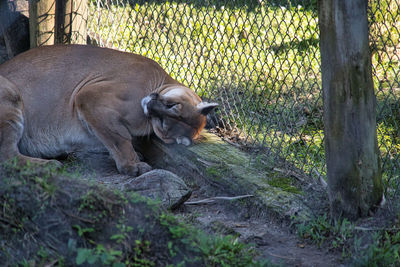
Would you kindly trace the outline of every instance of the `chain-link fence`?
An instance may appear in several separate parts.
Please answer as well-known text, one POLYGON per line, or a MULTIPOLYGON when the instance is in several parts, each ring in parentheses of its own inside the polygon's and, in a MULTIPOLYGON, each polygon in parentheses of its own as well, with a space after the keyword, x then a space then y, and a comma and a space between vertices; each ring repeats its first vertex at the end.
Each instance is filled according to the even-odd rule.
POLYGON ((369 2, 370 36, 370 44, 372 51, 372 69, 377 99, 377 121, 378 141, 381 152, 384 180, 387 184, 388 193, 400 193, 400 162, 399 158, 400 148, 400 2, 397 0, 374 0, 369 2))
MULTIPOLYGON (((96 44, 145 55, 157 61, 175 78, 195 90, 202 98, 217 101, 220 107, 213 121, 218 131, 231 141, 267 149, 309 174, 316 176, 325 174, 325 165, 323 143, 322 95, 320 70, 319 35, 316 0, 283 0, 279 1, 245 0, 140 1, 132 0, 92 0, 89 5, 89 35, 96 44)), ((373 69, 378 100, 378 132, 386 181, 394 184, 399 176, 399 110, 399 49, 400 9, 397 0, 370 1, 371 33, 371 44, 373 48, 373 69)))

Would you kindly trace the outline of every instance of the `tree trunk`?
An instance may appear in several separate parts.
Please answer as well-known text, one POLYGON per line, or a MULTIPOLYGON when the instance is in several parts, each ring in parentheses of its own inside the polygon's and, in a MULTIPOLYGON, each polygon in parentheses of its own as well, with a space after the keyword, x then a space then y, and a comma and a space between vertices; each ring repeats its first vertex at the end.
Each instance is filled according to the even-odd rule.
POLYGON ((52 45, 57 43, 62 44, 86 44, 87 34, 86 25, 87 27, 87 17, 88 11, 87 4, 87 0, 41 0, 37 1, 30 1, 30 29, 31 47, 46 45, 52 45))
POLYGON ((321 55, 322 80, 324 104, 325 144, 328 179, 328 186, 332 215, 336 217, 343 216, 352 219, 368 215, 370 211, 377 207, 382 198, 383 190, 376 130, 376 101, 373 86, 368 34, 367 0, 320 0, 319 6, 320 47, 321 55))

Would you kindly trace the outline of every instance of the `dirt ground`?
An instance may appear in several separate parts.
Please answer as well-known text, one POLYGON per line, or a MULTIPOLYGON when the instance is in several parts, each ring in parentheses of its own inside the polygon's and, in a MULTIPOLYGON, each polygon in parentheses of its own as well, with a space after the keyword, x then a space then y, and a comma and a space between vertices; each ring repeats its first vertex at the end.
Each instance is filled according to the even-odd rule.
MULTIPOLYGON (((267 258, 273 263, 285 266, 308 267, 317 267, 344 266, 340 253, 327 250, 308 243, 299 239, 287 222, 280 222, 273 218, 269 218, 254 216, 246 211, 241 209, 230 201, 222 200, 218 200, 214 202, 200 205, 185 205, 175 213, 192 219, 193 223, 210 233, 229 234, 239 236, 239 240, 248 243, 254 244, 258 251, 260 258, 267 258)), ((192 197, 188 202, 206 198, 194 192, 192 197)))
MULTIPOLYGON (((175 214, 189 219, 193 224, 211 234, 220 234, 238 236, 241 241, 250 244, 254 244, 258 252, 260 258, 267 259, 272 263, 284 266, 305 267, 315 267, 346 266, 342 261, 341 253, 318 247, 300 239, 294 231, 294 227, 290 225, 290 220, 283 221, 272 215, 268 215, 268 212, 258 212, 252 205, 252 198, 248 197, 245 206, 239 202, 242 200, 216 200, 210 203, 189 205, 185 204, 173 212, 175 214)), ((95 172, 97 177, 102 177, 100 182, 108 184, 117 184, 124 180, 124 176, 119 175, 116 170, 112 161, 109 157, 102 155, 101 158, 92 159, 89 157, 79 165, 86 170, 91 169, 88 173, 91 177, 95 172)), ((217 187, 205 181, 194 189, 191 197, 186 203, 194 202, 214 197, 229 196, 230 192, 224 191, 224 187, 217 187)), ((328 206, 327 197, 323 191, 310 187, 306 193, 313 196, 310 200, 310 205, 314 205, 314 209, 328 212, 328 206)))
MULTIPOLYGON (((245 243, 254 245, 259 259, 265 259, 278 266, 308 267, 351 266, 350 259, 343 259, 340 251, 330 249, 323 245, 319 248, 308 241, 299 238, 290 218, 283 218, 268 212, 269 208, 260 206, 255 197, 250 196, 242 199, 215 199, 215 197, 232 197, 232 190, 210 183, 206 180, 200 181, 187 181, 187 176, 185 181, 192 190, 191 197, 173 213, 179 217, 183 217, 194 225, 213 235, 219 234, 237 236, 239 240, 245 243), (204 203, 197 202, 209 199, 214 198, 204 203)), ((90 156, 86 155, 64 161, 71 173, 78 173, 81 178, 90 178, 91 183, 100 183, 113 188, 118 188, 118 184, 124 183, 129 179, 135 178, 118 174, 113 161, 107 153, 90 156)), ((318 214, 329 213, 328 201, 326 193, 322 187, 313 184, 303 186, 303 194, 307 200, 307 205, 318 214)), ((372 222, 368 219, 367 224, 372 222)))

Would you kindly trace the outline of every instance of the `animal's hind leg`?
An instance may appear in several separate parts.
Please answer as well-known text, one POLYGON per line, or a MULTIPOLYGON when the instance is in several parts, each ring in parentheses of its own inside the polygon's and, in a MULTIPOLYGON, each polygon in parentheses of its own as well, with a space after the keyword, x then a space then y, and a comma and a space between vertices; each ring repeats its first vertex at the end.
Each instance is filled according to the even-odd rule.
POLYGON ((17 145, 22 135, 23 129, 23 117, 22 113, 23 105, 21 97, 15 85, 10 82, 6 79, 0 75, 0 161, 4 161, 19 156, 19 153, 17 145))
POLYGON ((21 154, 18 149, 18 143, 22 136, 24 127, 23 104, 19 91, 16 86, 5 78, 0 75, 0 163, 8 160, 15 159, 17 160, 18 165, 26 165, 28 162, 41 165, 49 163, 49 162, 58 166, 61 164, 53 161, 29 157, 21 154))

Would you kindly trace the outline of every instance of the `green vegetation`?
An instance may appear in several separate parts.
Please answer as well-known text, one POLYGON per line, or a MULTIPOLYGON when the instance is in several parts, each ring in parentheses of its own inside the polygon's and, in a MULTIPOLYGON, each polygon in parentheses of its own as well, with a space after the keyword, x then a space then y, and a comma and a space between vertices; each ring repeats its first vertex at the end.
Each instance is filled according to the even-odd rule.
POLYGON ((0 237, 0 262, 6 265, 37 266, 54 265, 61 266, 90 265, 119 267, 126 266, 159 266, 163 265, 184 266, 190 263, 202 266, 269 266, 267 262, 255 261, 256 253, 253 247, 242 243, 232 236, 210 236, 186 222, 181 221, 160 208, 160 204, 134 193, 124 193, 89 183, 81 179, 71 179, 64 170, 60 171, 50 167, 30 166, 18 167, 13 161, 0 167, 0 237))
POLYGON ((281 177, 277 176, 279 177, 275 177, 268 181, 268 184, 275 187, 282 189, 284 191, 297 194, 300 194, 301 192, 297 187, 293 185, 293 179, 285 177, 281 177))
POLYGON ((338 250, 342 252, 343 261, 351 261, 350 266, 389 266, 400 266, 400 229, 396 223, 392 228, 384 229, 372 229, 360 227, 357 229, 354 224, 345 219, 333 222, 325 215, 314 218, 308 222, 296 225, 298 235, 305 240, 310 241, 320 247, 326 247, 332 250, 338 250))
POLYGON ((379 92, 383 89, 396 89, 390 87, 398 87, 399 81, 396 79, 399 72, 398 65, 400 60, 400 56, 394 50, 398 49, 400 42, 400 23, 399 19, 400 15, 400 8, 396 0, 378 1, 374 0, 370 2, 369 18, 370 16, 370 27, 371 45, 373 49, 373 56, 372 58, 374 67, 375 83, 375 88, 378 90, 378 95, 386 93, 384 92, 379 92))
POLYGON ((316 217, 309 222, 303 223, 296 225, 299 236, 304 239, 309 239, 316 243, 318 247, 327 246, 331 249, 342 249, 342 255, 345 256, 348 252, 349 246, 348 242, 353 236, 354 225, 353 225, 346 219, 341 220, 336 222, 332 222, 328 219, 326 215, 316 217))
MULTIPOLYGON (((186 246, 192 246, 196 251, 198 253, 204 257, 204 262, 205 266, 255 266, 273 266, 268 261, 261 262, 255 261, 254 257, 256 254, 253 248, 238 241, 238 238, 230 235, 222 236, 216 236, 215 238, 211 238, 202 232, 195 228, 184 224, 169 214, 164 214, 160 217, 161 221, 161 224, 167 227, 172 235, 172 237, 186 246)), ((175 242, 169 242, 168 245, 171 255, 175 255, 179 249, 175 242)), ((193 263, 193 259, 186 259, 186 262, 193 263)))
POLYGON ((359 249, 359 245, 360 241, 356 242, 356 249, 360 250, 355 252, 360 255, 355 261, 354 266, 360 267, 363 266, 383 266, 394 267, 400 265, 400 232, 398 228, 393 230, 388 230, 376 231, 372 234, 373 236, 371 244, 365 249, 359 249))
POLYGON ((400 188, 400 170, 399 166, 400 142, 400 115, 399 111, 400 95, 400 81, 398 78, 400 75, 400 56, 399 52, 400 44, 400 7, 397 0, 377 1, 369 1, 370 8, 369 12, 370 22, 370 36, 372 51, 372 57, 374 86, 376 90, 377 102, 377 113, 378 141, 382 155, 384 171, 383 176, 386 187, 386 194, 393 197, 400 188))

